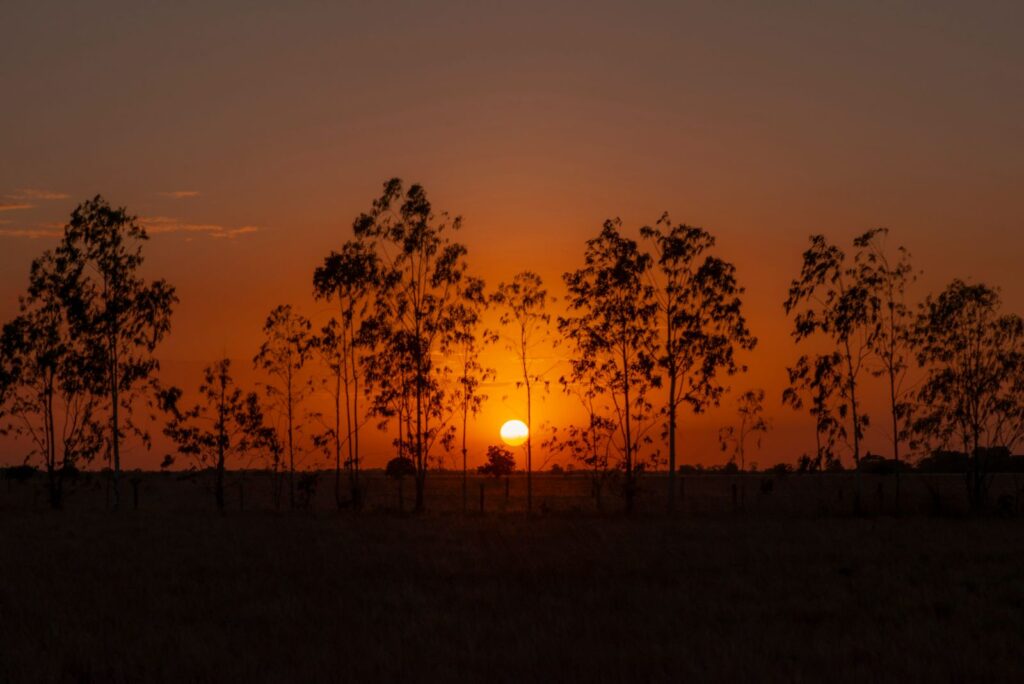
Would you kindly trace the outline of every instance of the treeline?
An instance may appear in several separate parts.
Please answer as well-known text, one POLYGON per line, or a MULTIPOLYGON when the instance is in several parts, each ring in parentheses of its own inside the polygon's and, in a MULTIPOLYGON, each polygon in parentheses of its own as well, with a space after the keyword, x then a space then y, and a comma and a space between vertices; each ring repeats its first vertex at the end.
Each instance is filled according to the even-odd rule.
MULTIPOLYGON (((467 505, 467 431, 487 398, 483 390, 496 373, 482 362, 483 350, 502 341, 516 360, 529 430, 525 445, 526 509, 533 509, 533 401, 553 387, 578 401, 584 419, 579 424, 549 427, 540 446, 549 455, 561 454, 591 473, 598 502, 605 484, 614 480, 631 512, 643 471, 663 465, 668 468, 666 508, 675 507, 678 427, 683 417, 721 405, 729 377, 746 370, 739 358, 757 343, 746 323, 735 266, 715 253, 715 237, 701 228, 673 222, 668 215, 631 235, 618 219, 608 220, 584 247, 582 265, 561 277, 566 296, 557 316, 550 310, 555 299, 537 274, 526 270, 492 288, 470 269, 466 247, 457 239, 462 219, 433 209, 423 188, 391 179, 368 211, 355 218, 350 236, 311 273, 312 294, 334 312, 317 326, 287 303, 271 309, 253 365, 267 379, 257 391, 239 387, 225 358, 204 369, 196 402, 187 402, 184 390, 160 384, 155 349, 168 333, 176 297, 172 286, 140 276, 146 232, 131 215, 97 197, 76 208, 59 244, 34 261, 18 316, 4 326, 0 343, 0 395, 5 431, 33 444, 25 462, 41 462, 47 473, 51 505, 61 507, 65 475, 99 457, 111 465, 114 507, 119 506, 120 444, 130 433, 150 445, 148 426, 157 425, 176 447, 162 464, 169 468, 178 456, 214 473, 215 502, 223 510, 226 469, 260 462, 275 473, 275 501, 294 507, 299 453, 309 444, 333 462, 336 505, 361 507, 362 437, 368 428, 387 431, 396 452, 386 472, 414 478, 416 510, 423 511, 427 476, 445 454, 461 454, 463 507, 467 505), (310 411, 307 399, 316 390, 332 398, 327 413, 310 411), (498 330, 485 328, 484 311, 498 309, 498 330), (556 377, 549 357, 554 346, 565 361, 556 377)), ((848 445, 857 473, 874 462, 860 452, 869 418, 862 408, 866 382, 882 382, 889 398, 887 424, 897 476, 908 451, 930 457, 958 449, 972 507, 984 507, 994 449, 1013 450, 1024 426, 1024 325, 1018 316, 1003 313, 996 289, 957 280, 916 305, 907 299, 915 274, 906 249, 888 250, 886 229, 875 229, 857 238, 848 251, 814 235, 784 305, 794 324, 794 337, 819 351, 796 360, 782 402, 809 413, 814 424, 815 450, 800 460, 799 470, 812 471, 836 467, 840 445, 848 445)), ((722 429, 719 440, 737 470, 746 471, 746 445, 768 430, 762 389, 737 396, 734 424, 722 429)), ((510 468, 507 453, 495 448, 492 467, 510 468)))

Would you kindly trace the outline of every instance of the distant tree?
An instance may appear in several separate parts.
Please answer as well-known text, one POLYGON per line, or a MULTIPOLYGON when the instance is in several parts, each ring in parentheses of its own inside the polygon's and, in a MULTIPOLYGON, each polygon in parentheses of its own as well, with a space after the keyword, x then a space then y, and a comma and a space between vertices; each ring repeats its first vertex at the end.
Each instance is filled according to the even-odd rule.
POLYGON ((487 305, 487 298, 484 292, 484 281, 478 278, 466 277, 460 284, 460 297, 452 308, 451 317, 452 326, 445 338, 443 346, 455 366, 455 391, 451 394, 461 418, 462 495, 462 504, 464 513, 468 505, 467 437, 469 416, 477 416, 488 396, 481 391, 482 384, 494 378, 495 372, 492 368, 486 367, 480 362, 480 353, 485 346, 496 341, 496 334, 481 327, 483 313, 487 305))
POLYGON ((148 443, 148 436, 130 419, 136 391, 145 389, 160 365, 153 355, 159 343, 169 332, 173 307, 178 301, 174 288, 163 280, 147 281, 140 273, 144 260, 141 248, 149 235, 124 208, 113 208, 99 195, 75 208, 54 257, 68 264, 67 270, 75 272, 73 285, 67 282, 61 292, 70 299, 75 313, 71 320, 76 338, 94 348, 88 355, 102 358, 102 373, 97 375, 95 392, 106 397, 110 418, 109 441, 113 479, 113 508, 118 509, 120 502, 121 442, 125 427, 137 431, 148 443), (122 409, 128 419, 122 422, 122 409))
POLYGON ((310 359, 314 350, 314 339, 311 332, 311 324, 305 317, 293 311, 291 305, 279 305, 270 312, 263 327, 265 339, 254 359, 254 366, 268 374, 273 380, 263 386, 268 397, 285 419, 285 443, 288 459, 289 487, 289 506, 295 508, 295 452, 296 410, 306 396, 307 385, 300 375, 305 365, 310 359))
POLYGON ((192 457, 199 468, 213 468, 215 477, 214 484, 215 499, 218 510, 223 512, 225 507, 224 482, 228 458, 240 456, 250 449, 259 448, 268 437, 258 395, 254 392, 246 393, 236 385, 230 373, 230 361, 225 358, 209 366, 204 370, 202 383, 199 389, 200 401, 190 407, 182 406, 183 390, 173 387, 160 390, 158 399, 160 407, 168 417, 163 433, 174 442, 179 453, 192 457))
POLYGON ((878 303, 864 271, 839 248, 828 243, 823 235, 813 235, 809 249, 804 252, 801 273, 792 283, 784 305, 787 314, 793 315, 795 324, 793 334, 798 342, 820 333, 828 340, 842 359, 839 391, 850 417, 854 462, 858 469, 854 509, 859 512, 861 503, 860 446, 869 418, 861 409, 858 394, 861 379, 874 347, 874 337, 877 333, 878 303))
POLYGON ((558 329, 571 348, 570 373, 575 382, 592 385, 609 403, 617 426, 616 447, 621 456, 626 511, 633 512, 636 492, 636 478, 644 467, 638 452, 645 441, 644 424, 650 416, 649 391, 659 383, 656 374, 656 319, 658 308, 653 288, 648 282, 651 257, 640 251, 636 242, 621 235, 621 221, 607 220, 597 237, 587 241, 584 268, 563 275, 568 291, 568 312, 558 319, 558 329))
MULTIPOLYGON (((592 410, 588 414, 588 421, 582 425, 571 424, 561 429, 552 426, 549 438, 544 441, 542 446, 553 454, 567 454, 572 460, 581 464, 591 476, 591 491, 598 512, 603 510, 603 493, 605 485, 613 472, 609 469, 610 453, 614 445, 614 440, 617 430, 617 424, 611 419, 592 410)), ((554 464, 552 470, 558 465, 554 464)))
MULTIPOLYGON (((735 423, 721 428, 718 436, 722 451, 730 453, 730 464, 738 461, 740 473, 747 473, 745 458, 747 440, 753 436, 759 449, 761 445, 761 437, 771 429, 771 423, 763 414, 764 390, 757 389, 745 392, 737 398, 735 423)), ((745 481, 740 480, 741 505, 745 505, 745 481)))
POLYGON ((926 377, 919 391, 920 414, 913 423, 918 443, 924 446, 945 448, 957 443, 970 459, 965 475, 969 503, 974 511, 985 507, 991 475, 986 458, 997 446, 1012 450, 1024 435, 1024 321, 1020 316, 1002 313, 999 292, 985 285, 954 280, 942 293, 927 298, 922 307, 917 327, 918 361, 926 370, 926 377))
POLYGON ((501 324, 505 327, 512 327, 513 331, 507 348, 515 354, 521 371, 517 386, 525 388, 527 433, 526 450, 527 511, 532 513, 532 431, 532 407, 533 389, 536 384, 546 389, 545 371, 535 369, 537 349, 549 341, 550 314, 546 310, 549 298, 540 276, 530 271, 523 271, 515 275, 510 283, 500 283, 492 300, 501 307, 501 324))
POLYGON ((715 238, 704 229, 683 224, 673 224, 666 212, 654 226, 641 228, 641 235, 655 247, 655 267, 649 271, 655 285, 654 295, 658 305, 660 334, 659 366, 665 371, 668 387, 666 403, 662 411, 666 418, 665 436, 669 451, 668 511, 674 510, 678 413, 680 405, 688 405, 695 414, 717 405, 725 389, 721 378, 746 369, 735 360, 736 350, 752 350, 757 340, 751 335, 742 312, 741 296, 745 290, 737 284, 734 265, 709 253, 715 245, 715 238))
POLYGON ((731 452, 730 461, 738 461, 740 472, 746 472, 745 458, 746 442, 753 435, 759 448, 761 444, 761 436, 771 430, 771 421, 763 415, 764 390, 758 389, 745 392, 739 396, 736 402, 736 423, 721 428, 719 432, 719 440, 722 450, 731 452))
POLYGON ((99 399, 92 391, 104 369, 93 348, 75 334, 69 319, 70 293, 63 291, 76 285, 77 277, 72 271, 77 267, 49 251, 32 263, 28 296, 21 299, 19 315, 5 325, 0 336, 0 435, 27 437, 33 446, 26 459, 40 458, 46 470, 50 506, 57 510, 63 507, 65 474, 77 471, 79 464, 90 461, 103 447, 103 428, 99 414, 99 399))
POLYGON ((330 320, 317 339, 317 347, 325 365, 331 373, 334 385, 330 389, 334 406, 334 424, 328 436, 334 447, 335 473, 335 497, 337 506, 341 508, 341 450, 343 441, 347 446, 347 465, 350 475, 350 496, 354 507, 358 509, 361 504, 359 476, 360 466, 359 431, 364 418, 359 407, 360 381, 363 376, 364 349, 368 340, 364 325, 368 318, 374 292, 379 285, 380 271, 379 259, 371 245, 359 240, 350 240, 337 252, 331 252, 313 274, 314 297, 336 303, 339 316, 330 320), (343 440, 341 430, 342 407, 345 415, 345 435, 343 440))
POLYGON ((808 411, 815 421, 815 456, 806 462, 804 470, 819 471, 838 462, 835 447, 836 443, 846 439, 846 431, 842 421, 845 416, 845 406, 840 397, 843 380, 840 370, 842 358, 838 351, 827 355, 802 356, 794 367, 787 369, 790 385, 783 392, 783 403, 797 410, 803 409, 806 400, 810 403, 808 411))
POLYGON ((507 477, 513 473, 515 469, 515 460, 511 451, 504 447, 495 445, 492 445, 487 448, 487 463, 478 467, 478 472, 483 475, 491 476, 496 478, 507 477))
POLYGON ((907 376, 913 354, 914 313, 907 301, 907 288, 915 279, 909 253, 901 245, 893 255, 886 250, 887 228, 876 228, 857 238, 855 245, 858 249, 857 257, 862 279, 868 286, 878 313, 874 321, 875 329, 870 336, 871 349, 880 366, 872 372, 886 379, 891 422, 893 458, 896 462, 895 475, 896 486, 895 505, 898 511, 900 496, 900 444, 907 436, 911 405, 909 401, 910 389, 907 385, 907 376))
POLYGON ((353 227, 356 237, 371 242, 381 259, 380 287, 376 291, 372 326, 375 351, 372 360, 375 372, 367 376, 368 388, 373 396, 377 413, 386 419, 405 412, 408 419, 405 440, 416 469, 416 512, 425 510, 424 490, 433 445, 439 442, 448 448, 455 437, 444 411, 451 403, 445 393, 447 368, 437 361, 446 334, 453 326, 452 318, 459 299, 459 284, 466 270, 465 247, 449 237, 461 227, 461 217, 450 218, 446 213, 435 214, 422 186, 412 184, 406 191, 398 178, 385 182, 383 194, 374 201, 371 210, 357 218, 353 227))

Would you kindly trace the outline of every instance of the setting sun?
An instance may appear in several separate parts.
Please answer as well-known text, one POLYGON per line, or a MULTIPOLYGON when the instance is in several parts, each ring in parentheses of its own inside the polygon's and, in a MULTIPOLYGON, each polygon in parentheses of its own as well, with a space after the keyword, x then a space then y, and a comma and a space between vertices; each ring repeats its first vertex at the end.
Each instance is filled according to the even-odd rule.
POLYGON ((501 440, 510 446, 519 446, 526 442, 529 432, 527 425, 519 420, 516 419, 507 421, 501 426, 500 433, 501 440))

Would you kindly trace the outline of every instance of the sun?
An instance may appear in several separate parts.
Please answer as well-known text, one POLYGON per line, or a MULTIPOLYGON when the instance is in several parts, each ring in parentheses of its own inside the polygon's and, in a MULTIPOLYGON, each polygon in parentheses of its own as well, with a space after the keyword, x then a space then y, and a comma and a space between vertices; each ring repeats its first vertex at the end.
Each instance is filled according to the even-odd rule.
POLYGON ((500 429, 500 437, 508 446, 519 446, 526 442, 529 434, 528 426, 520 420, 513 419, 505 422, 500 429))

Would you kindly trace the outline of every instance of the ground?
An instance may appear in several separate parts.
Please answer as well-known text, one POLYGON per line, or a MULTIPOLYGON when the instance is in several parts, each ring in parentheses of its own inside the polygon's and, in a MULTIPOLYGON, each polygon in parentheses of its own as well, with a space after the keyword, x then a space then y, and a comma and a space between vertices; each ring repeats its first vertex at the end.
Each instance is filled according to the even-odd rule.
POLYGON ((206 511, 66 512, 3 510, 0 518, 0 681, 177 681, 482 680, 824 680, 1019 680, 1024 660, 1024 528, 1019 519, 879 516, 866 518, 735 515, 686 516, 559 514, 428 515, 237 512, 222 516, 206 511))

